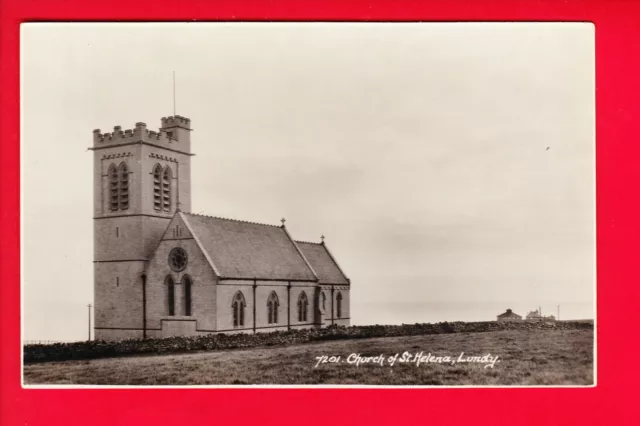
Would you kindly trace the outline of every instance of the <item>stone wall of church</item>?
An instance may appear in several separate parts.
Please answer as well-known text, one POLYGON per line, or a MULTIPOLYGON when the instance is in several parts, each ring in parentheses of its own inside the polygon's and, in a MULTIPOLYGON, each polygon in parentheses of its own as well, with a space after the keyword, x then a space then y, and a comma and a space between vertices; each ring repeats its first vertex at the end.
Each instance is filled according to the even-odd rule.
POLYGON ((291 304, 290 310, 291 314, 291 328, 300 329, 317 327, 315 315, 314 316, 316 303, 315 299, 317 283, 307 282, 300 282, 296 283, 292 282, 290 298, 291 304), (307 316, 306 321, 300 321, 298 314, 298 302, 299 298, 304 291, 308 301, 307 316))
POLYGON ((131 216, 109 217, 94 220, 94 261, 135 260, 148 260, 153 254, 165 229, 169 223, 168 219, 135 215, 131 216))
POLYGON ((321 284, 319 287, 320 295, 319 293, 318 310, 318 321, 321 327, 326 327, 331 325, 331 286, 323 285, 321 284), (324 295, 324 304, 323 299, 322 295, 324 295))
POLYGON ((320 309, 323 327, 333 325, 340 325, 349 326, 351 314, 350 305, 350 287, 345 285, 334 285, 320 284, 321 291, 325 294, 326 300, 326 305, 323 311, 320 300, 320 309), (340 317, 338 317, 338 303, 337 301, 339 293, 342 297, 340 317))
POLYGON ((287 287, 288 283, 286 281, 270 282, 258 281, 256 288, 256 331, 264 331, 287 330, 287 312, 288 308, 287 297, 287 287), (269 323, 267 302, 272 292, 275 292, 278 302, 277 319, 277 323, 269 323))
POLYGON ((339 325, 346 326, 350 325, 351 310, 350 309, 350 286, 334 286, 333 305, 333 312, 334 324, 339 325), (338 316, 337 307, 337 299, 339 293, 342 297, 341 310, 341 314, 342 315, 338 316))
POLYGON ((248 331, 253 332, 253 281, 236 281, 222 280, 218 282, 216 289, 217 296, 216 313, 217 331, 227 333, 231 332, 248 331), (239 291, 241 293, 246 304, 244 311, 244 325, 234 327, 233 322, 233 314, 232 307, 233 299, 239 291))
POLYGON ((194 336, 206 333, 200 333, 196 330, 197 322, 192 317, 176 316, 170 319, 164 318, 161 322, 162 329, 160 334, 162 337, 181 336, 194 336))
POLYGON ((111 329, 107 330, 103 329, 95 329, 95 333, 94 338, 95 340, 114 341, 130 339, 141 339, 143 336, 142 330, 136 329, 137 330, 119 329, 111 329))
MULTIPOLYGON (((163 320, 187 319, 188 320, 195 319, 195 331, 209 332, 216 331, 216 293, 215 289, 216 277, 207 260, 199 248, 195 240, 190 238, 162 240, 149 264, 147 272, 147 325, 148 329, 163 330, 163 320), (171 270, 168 261, 170 251, 176 247, 181 247, 186 251, 188 259, 186 268, 182 271, 178 272, 171 270), (190 317, 185 317, 185 304, 183 279, 185 275, 190 277, 192 284, 191 288, 192 312, 190 317), (165 279, 170 275, 175 283, 174 301, 175 313, 174 317, 169 316, 168 295, 168 290, 165 279)), ((175 330, 178 325, 172 324, 169 330, 175 330)), ((182 324, 183 328, 191 325, 182 324)))
POLYGON ((144 262, 140 261, 133 262, 103 262, 94 264, 94 294, 95 318, 94 322, 95 338, 101 340, 113 340, 123 338, 142 337, 142 275, 144 271, 144 262))
POLYGON ((254 319, 253 315, 255 303, 255 332, 266 332, 280 330, 312 328, 316 327, 314 313, 314 297, 317 284, 312 282, 291 282, 291 288, 288 281, 265 281, 257 280, 255 284, 255 302, 254 298, 254 282, 250 280, 223 280, 218 283, 217 290, 217 318, 218 332, 230 333, 241 332, 254 332, 254 319), (235 296, 238 292, 242 293, 246 304, 244 320, 244 326, 238 326, 234 327, 232 305, 235 296), (279 304, 277 324, 269 324, 267 302, 272 291, 276 293, 279 304), (299 321, 297 305, 298 298, 303 291, 306 293, 308 302, 307 313, 307 321, 299 321))

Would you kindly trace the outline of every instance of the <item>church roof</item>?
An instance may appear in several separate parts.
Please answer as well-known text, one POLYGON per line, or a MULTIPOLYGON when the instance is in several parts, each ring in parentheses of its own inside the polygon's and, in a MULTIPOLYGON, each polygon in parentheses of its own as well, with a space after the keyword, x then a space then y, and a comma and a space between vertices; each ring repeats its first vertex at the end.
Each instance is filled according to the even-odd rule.
POLYGON ((296 241, 296 243, 315 272, 319 279, 320 283, 333 284, 349 284, 349 281, 329 252, 325 244, 296 241))
POLYGON ((317 281, 317 277, 293 241, 284 227, 194 214, 181 212, 182 217, 217 273, 223 278, 254 278, 259 279, 317 281))

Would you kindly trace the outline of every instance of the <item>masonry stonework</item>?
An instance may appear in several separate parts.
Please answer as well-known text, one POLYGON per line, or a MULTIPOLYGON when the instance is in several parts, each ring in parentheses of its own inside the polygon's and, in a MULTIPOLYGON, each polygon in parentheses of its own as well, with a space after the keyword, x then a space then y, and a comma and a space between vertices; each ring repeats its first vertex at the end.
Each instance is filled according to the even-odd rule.
POLYGON ((113 132, 93 131, 94 165, 94 265, 95 337, 101 340, 203 335, 213 333, 249 333, 325 327, 333 324, 346 325, 350 323, 350 283, 323 243, 304 243, 294 241, 284 226, 267 225, 186 213, 191 210, 191 122, 187 117, 163 117, 159 131, 148 130, 145 123, 138 123, 129 131, 115 125, 113 132), (240 293, 244 302, 241 324, 234 324, 233 300, 240 293), (269 318, 268 302, 273 294, 277 303, 277 318, 269 318), (303 293, 306 297, 306 318, 300 318, 299 306, 303 293), (337 311, 338 295, 342 296, 340 318, 337 311))

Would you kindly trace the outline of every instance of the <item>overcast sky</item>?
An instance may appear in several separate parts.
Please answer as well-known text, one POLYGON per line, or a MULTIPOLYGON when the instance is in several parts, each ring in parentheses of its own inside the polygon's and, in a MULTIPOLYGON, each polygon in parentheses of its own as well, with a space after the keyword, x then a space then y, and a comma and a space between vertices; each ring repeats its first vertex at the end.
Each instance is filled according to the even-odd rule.
POLYGON ((177 74, 177 113, 192 119, 192 206, 193 212, 275 224, 284 216, 294 238, 316 242, 324 232, 327 244, 352 282, 352 324, 492 320, 508 307, 523 315, 541 305, 544 313, 555 314, 559 303, 562 318, 594 318, 595 253, 594 158, 594 26, 582 23, 388 24, 308 23, 121 24, 27 24, 22 26, 22 105, 23 315, 25 339, 76 340, 87 338, 87 303, 93 303, 92 152, 92 129, 132 128, 138 120, 157 130, 162 116, 172 115, 172 70, 177 74))

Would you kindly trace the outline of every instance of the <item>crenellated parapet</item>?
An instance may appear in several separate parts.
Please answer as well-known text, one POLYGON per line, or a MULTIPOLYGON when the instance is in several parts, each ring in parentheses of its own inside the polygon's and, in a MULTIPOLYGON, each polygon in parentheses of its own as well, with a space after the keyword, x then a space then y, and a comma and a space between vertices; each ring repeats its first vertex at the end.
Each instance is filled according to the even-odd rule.
POLYGON ((161 118, 162 127, 157 130, 149 130, 144 122, 137 122, 134 128, 123 130, 121 126, 114 126, 113 132, 108 132, 102 133, 100 129, 94 129, 93 136, 94 148, 107 147, 133 143, 147 143, 161 147, 175 150, 189 152, 189 140, 183 133, 175 131, 177 128, 190 130, 190 119, 179 116, 171 116, 161 118))
POLYGON ((191 123, 189 118, 184 117, 177 115, 173 115, 175 116, 163 117, 162 116, 161 123, 162 128, 175 127, 179 127, 187 129, 191 129, 191 123))

